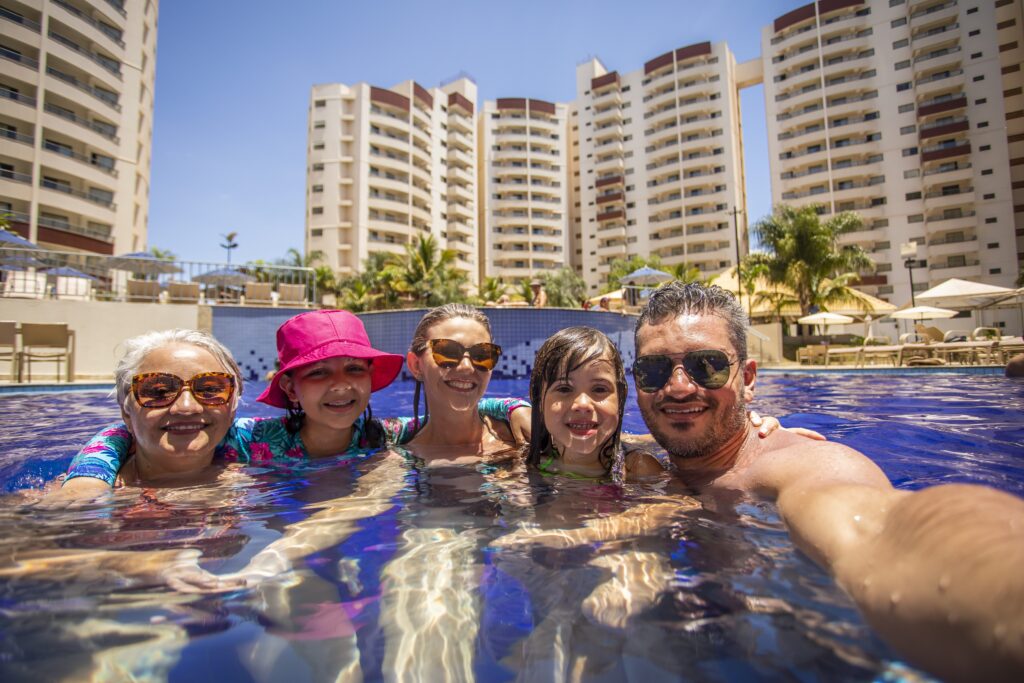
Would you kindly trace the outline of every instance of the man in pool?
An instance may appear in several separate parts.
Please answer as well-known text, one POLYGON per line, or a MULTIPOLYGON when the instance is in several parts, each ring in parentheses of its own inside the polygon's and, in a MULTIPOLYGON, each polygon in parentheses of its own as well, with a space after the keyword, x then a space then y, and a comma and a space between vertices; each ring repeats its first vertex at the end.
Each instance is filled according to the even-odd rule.
POLYGON ((668 452, 679 482, 705 499, 748 494, 775 501, 796 546, 833 574, 839 585, 851 595, 874 628, 911 661, 944 678, 982 680, 1024 678, 1024 500, 984 486, 952 484, 912 492, 895 490, 879 467, 861 453, 837 443, 814 441, 780 431, 760 440, 747 424, 746 411, 754 391, 757 363, 746 356, 746 317, 733 296, 721 287, 675 283, 653 292, 635 327, 636 360, 633 367, 639 408, 655 440, 668 452))

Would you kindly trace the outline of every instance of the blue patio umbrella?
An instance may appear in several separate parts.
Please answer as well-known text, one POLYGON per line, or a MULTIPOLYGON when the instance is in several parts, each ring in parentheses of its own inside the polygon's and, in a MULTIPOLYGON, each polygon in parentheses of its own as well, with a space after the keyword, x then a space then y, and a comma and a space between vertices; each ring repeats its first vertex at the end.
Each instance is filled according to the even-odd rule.
POLYGON ((108 260, 108 268, 126 271, 138 274, 156 275, 174 273, 180 273, 181 269, 170 261, 159 259, 149 252, 133 252, 113 257, 108 260))
POLYGON ((22 271, 28 268, 41 268, 46 266, 46 264, 27 253, 16 253, 13 249, 0 254, 0 270, 13 271, 22 271))
POLYGON ((39 246, 35 244, 15 233, 4 229, 0 229, 0 248, 14 248, 34 250, 38 250, 39 246))
POLYGON ((255 277, 251 275, 234 268, 223 268, 201 274, 192 278, 193 281, 208 285, 225 286, 241 286, 247 283, 256 281, 255 277))
POLYGON ((59 277, 82 278, 80 279, 98 280, 95 276, 90 275, 74 268, 65 266, 65 267, 52 268, 46 271, 47 274, 59 277))
POLYGON ((621 283, 631 285, 656 285, 673 279, 672 275, 668 273, 648 266, 644 266, 620 279, 621 283))

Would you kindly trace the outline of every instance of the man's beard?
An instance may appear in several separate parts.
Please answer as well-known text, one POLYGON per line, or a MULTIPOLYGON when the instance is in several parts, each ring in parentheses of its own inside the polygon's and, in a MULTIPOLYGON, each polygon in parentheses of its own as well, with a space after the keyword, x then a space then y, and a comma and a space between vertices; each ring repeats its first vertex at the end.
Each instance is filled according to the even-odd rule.
MULTIPOLYGON (((747 419, 746 412, 745 387, 741 387, 735 404, 729 412, 719 416, 720 419, 713 423, 701 434, 682 433, 674 431, 663 431, 656 426, 656 407, 652 407, 650 411, 641 408, 642 416, 656 441, 672 458, 689 459, 698 458, 710 455, 718 450, 738 432, 743 429, 747 419)), ((662 405, 676 402, 665 401, 662 405)), ((711 406, 713 411, 718 402, 711 406)), ((677 405, 685 405, 685 401, 677 405)))

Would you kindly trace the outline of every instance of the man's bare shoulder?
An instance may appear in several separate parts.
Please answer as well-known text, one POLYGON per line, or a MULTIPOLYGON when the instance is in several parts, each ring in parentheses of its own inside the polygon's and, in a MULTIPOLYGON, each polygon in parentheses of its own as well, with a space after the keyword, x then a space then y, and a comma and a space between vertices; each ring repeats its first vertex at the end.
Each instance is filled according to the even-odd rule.
POLYGON ((879 467, 869 458, 859 451, 834 441, 815 441, 779 430, 755 445, 759 449, 748 470, 748 481, 751 489, 765 488, 769 492, 777 492, 785 486, 799 480, 822 485, 837 484, 859 484, 889 487, 888 479, 879 467))

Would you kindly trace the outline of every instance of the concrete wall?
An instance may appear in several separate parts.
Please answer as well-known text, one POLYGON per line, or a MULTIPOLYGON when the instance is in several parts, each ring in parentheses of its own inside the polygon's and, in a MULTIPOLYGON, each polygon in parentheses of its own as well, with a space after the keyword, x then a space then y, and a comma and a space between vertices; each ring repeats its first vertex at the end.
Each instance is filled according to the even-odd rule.
MULTIPOLYGON (((75 334, 74 374, 76 379, 111 379, 118 345, 123 339, 150 331, 174 328, 199 328, 200 309, 206 307, 149 303, 130 303, 83 301, 39 300, 5 298, 0 301, 0 320, 14 320, 20 322, 65 322, 75 334)), ((54 363, 33 364, 33 380, 54 379, 56 368, 54 363)))

